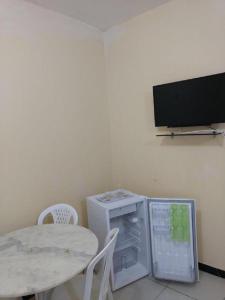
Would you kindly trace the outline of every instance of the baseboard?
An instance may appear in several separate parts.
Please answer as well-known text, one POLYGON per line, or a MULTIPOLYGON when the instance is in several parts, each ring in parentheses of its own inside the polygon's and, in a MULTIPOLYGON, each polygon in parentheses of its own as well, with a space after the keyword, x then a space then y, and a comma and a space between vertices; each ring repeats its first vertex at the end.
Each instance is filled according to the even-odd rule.
POLYGON ((222 278, 225 278, 225 270, 223 270, 216 268, 213 267, 202 263, 199 263, 199 269, 203 271, 214 275, 222 278))

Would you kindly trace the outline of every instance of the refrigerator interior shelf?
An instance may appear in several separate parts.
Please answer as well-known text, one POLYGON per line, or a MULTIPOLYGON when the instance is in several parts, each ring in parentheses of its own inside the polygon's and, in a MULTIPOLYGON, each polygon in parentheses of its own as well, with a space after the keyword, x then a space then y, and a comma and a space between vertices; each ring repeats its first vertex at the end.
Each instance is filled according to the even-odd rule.
POLYGON ((138 251, 141 251, 141 249, 138 242, 132 239, 128 240, 127 240, 120 244, 121 243, 118 243, 115 249, 115 253, 116 253, 121 250, 126 249, 133 246, 134 247, 136 247, 138 251))
POLYGON ((128 269, 125 269, 120 272, 117 273, 115 277, 114 286, 115 289, 118 289, 126 285, 143 277, 147 275, 146 272, 146 267, 142 264, 138 262, 138 263, 132 266, 128 269))

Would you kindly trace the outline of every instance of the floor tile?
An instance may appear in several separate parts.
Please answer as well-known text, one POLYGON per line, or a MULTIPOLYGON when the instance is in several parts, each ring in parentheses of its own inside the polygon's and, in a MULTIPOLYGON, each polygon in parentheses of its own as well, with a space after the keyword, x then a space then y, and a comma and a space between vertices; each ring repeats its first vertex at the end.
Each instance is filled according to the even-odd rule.
POLYGON ((200 282, 193 284, 171 283, 169 283, 168 287, 180 292, 186 295, 190 296, 199 300, 224 300, 225 298, 225 279, 209 274, 204 272, 200 272, 200 282))
POLYGON ((194 298, 191 298, 180 293, 175 291, 168 288, 167 288, 159 295, 160 296, 155 299, 158 300, 191 300, 194 298))
POLYGON ((170 282, 166 280, 160 280, 150 276, 148 278, 152 281, 161 285, 165 287, 167 287, 170 282))
POLYGON ((155 300, 160 293, 165 289, 165 287, 157 283, 152 281, 147 277, 144 278, 129 285, 115 292, 114 293, 114 300, 155 300))

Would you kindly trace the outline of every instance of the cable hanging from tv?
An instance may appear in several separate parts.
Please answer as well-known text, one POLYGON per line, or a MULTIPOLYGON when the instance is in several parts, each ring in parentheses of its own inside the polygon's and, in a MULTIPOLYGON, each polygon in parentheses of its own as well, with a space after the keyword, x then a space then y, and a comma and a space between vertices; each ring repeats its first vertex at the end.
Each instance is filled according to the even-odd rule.
POLYGON ((157 134, 156 136, 167 137, 185 136, 216 136, 221 135, 225 136, 225 132, 224 130, 214 129, 206 129, 208 130, 204 130, 186 131, 176 131, 168 133, 157 134))

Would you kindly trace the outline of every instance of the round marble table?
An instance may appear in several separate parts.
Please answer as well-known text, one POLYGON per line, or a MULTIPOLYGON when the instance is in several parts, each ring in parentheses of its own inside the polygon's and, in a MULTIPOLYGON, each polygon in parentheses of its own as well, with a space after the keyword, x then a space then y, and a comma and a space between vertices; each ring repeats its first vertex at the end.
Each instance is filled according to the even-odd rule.
POLYGON ((96 236, 89 230, 81 226, 69 225, 39 225, 26 228, 9 233, 0 237, 0 298, 17 297, 43 292, 59 285, 70 279, 85 269, 90 261, 96 254, 98 246, 98 242, 96 236))

